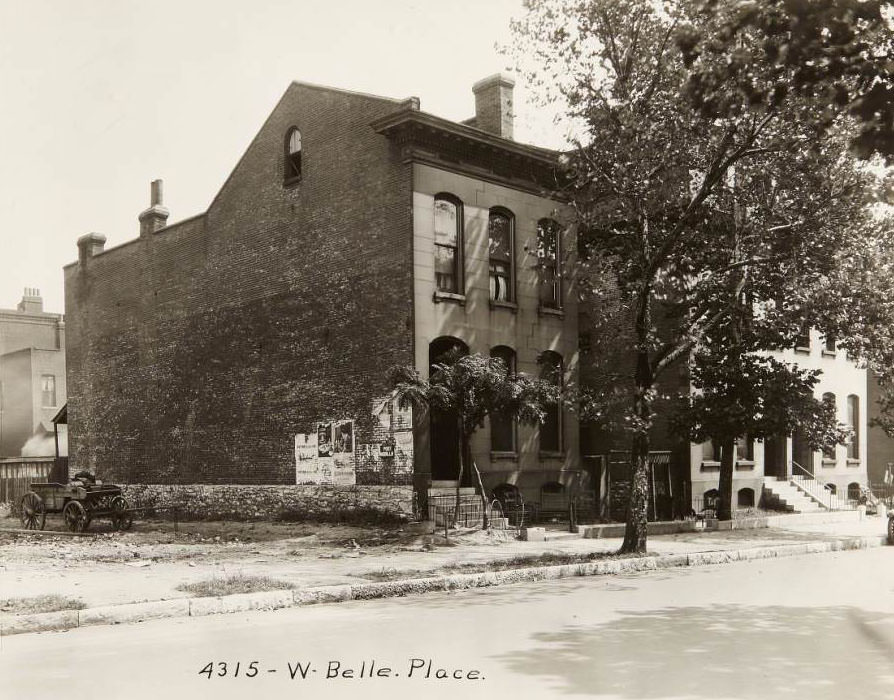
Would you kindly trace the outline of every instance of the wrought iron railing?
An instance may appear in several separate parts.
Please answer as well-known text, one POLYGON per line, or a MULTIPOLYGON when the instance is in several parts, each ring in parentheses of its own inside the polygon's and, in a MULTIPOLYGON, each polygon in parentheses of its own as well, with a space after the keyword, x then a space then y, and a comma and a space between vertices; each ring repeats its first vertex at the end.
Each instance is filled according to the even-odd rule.
POLYGON ((858 503, 850 498, 848 494, 838 494, 835 485, 818 477, 796 462, 791 460, 792 470, 791 483, 814 500, 830 510, 856 510, 858 503))

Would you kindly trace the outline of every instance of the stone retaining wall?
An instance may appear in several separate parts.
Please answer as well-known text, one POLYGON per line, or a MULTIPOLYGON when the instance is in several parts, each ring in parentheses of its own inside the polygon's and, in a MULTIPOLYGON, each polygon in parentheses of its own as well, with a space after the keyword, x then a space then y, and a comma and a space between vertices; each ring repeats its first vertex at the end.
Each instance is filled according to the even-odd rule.
POLYGON ((413 517, 413 490, 411 486, 274 485, 268 486, 242 485, 174 485, 133 484, 121 486, 131 507, 149 509, 150 514, 183 520, 299 520, 357 522, 370 522, 404 520, 413 517))

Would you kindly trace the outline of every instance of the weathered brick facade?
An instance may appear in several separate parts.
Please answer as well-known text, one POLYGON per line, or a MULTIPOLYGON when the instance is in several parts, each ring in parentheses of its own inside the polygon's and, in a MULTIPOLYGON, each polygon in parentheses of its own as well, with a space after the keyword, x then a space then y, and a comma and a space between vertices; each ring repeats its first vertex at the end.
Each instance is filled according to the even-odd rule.
POLYGON ((206 212, 65 268, 66 306, 71 315, 68 355, 70 377, 69 406, 72 463, 112 479, 132 482, 282 484, 295 482, 294 434, 312 431, 315 420, 357 418, 357 442, 367 441, 372 430, 371 397, 384 394, 386 367, 412 363, 412 240, 410 167, 396 157, 388 141, 370 129, 370 122, 400 107, 395 101, 293 83, 286 92, 206 212), (295 125, 303 135, 303 178, 292 186, 283 186, 284 134, 295 125))

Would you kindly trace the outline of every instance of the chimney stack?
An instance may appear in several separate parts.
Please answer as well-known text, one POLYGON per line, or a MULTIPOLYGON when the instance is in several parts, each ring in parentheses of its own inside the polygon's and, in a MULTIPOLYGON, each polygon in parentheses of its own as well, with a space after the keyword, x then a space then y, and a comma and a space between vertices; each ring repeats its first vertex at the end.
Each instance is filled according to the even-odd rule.
POLYGON ((165 227, 170 211, 163 206, 163 182, 160 178, 151 182, 151 190, 150 207, 139 215, 140 229, 140 238, 145 237, 165 227))
POLYGON ((99 253, 103 252, 106 239, 104 235, 96 233, 89 233, 78 238, 77 243, 79 254, 79 263, 81 266, 86 265, 88 259, 99 253))
POLYGON ((513 123, 514 119, 513 98, 514 79, 508 75, 497 73, 475 83, 472 89, 475 96, 475 111, 474 126, 488 132, 507 139, 513 139, 513 123))
POLYGON ((25 288, 21 302, 17 306, 18 311, 29 313, 43 313, 43 301, 39 289, 33 288, 25 288))

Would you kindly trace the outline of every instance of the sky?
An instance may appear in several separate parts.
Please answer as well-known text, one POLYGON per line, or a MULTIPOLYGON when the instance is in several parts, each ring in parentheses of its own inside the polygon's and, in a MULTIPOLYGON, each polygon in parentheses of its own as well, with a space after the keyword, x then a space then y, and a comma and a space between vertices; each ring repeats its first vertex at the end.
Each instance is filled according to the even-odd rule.
MULTIPOLYGON (((458 121, 474 115, 473 82, 512 66, 496 46, 510 42, 509 19, 522 13, 522 0, 127 0, 0 0, 0 308, 14 308, 26 287, 41 289, 45 310, 64 313, 63 266, 77 259, 76 238, 92 231, 107 236, 107 248, 138 237, 138 214, 149 206, 150 181, 164 179, 164 198, 172 223, 204 211, 290 82, 298 80, 398 98, 418 96, 424 111, 458 121)), ((555 129, 544 111, 527 104, 528 96, 520 79, 516 78, 516 139, 556 147, 555 129)))

